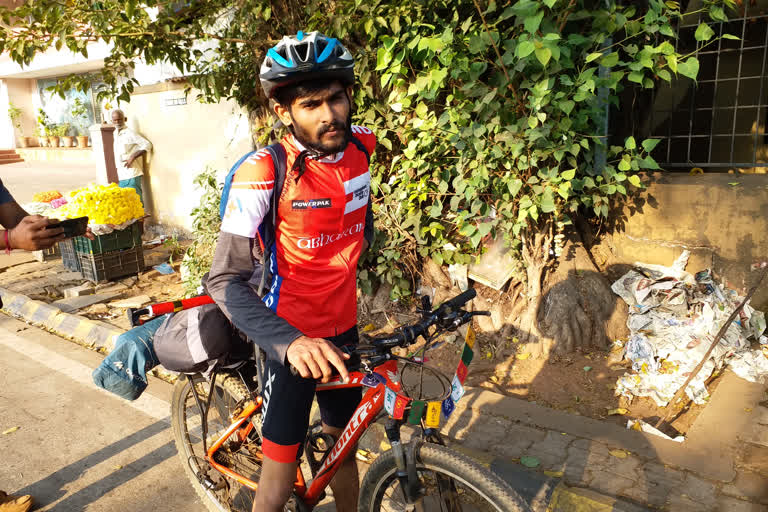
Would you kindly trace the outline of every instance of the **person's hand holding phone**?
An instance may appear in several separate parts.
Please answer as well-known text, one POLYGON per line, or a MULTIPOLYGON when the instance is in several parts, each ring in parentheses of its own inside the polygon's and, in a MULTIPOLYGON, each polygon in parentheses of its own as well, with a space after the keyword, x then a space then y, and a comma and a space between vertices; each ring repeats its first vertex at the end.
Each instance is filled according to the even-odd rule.
POLYGON ((8 231, 8 240, 12 249, 21 249, 31 251, 40 250, 49 248, 59 241, 65 238, 64 229, 60 227, 48 227, 58 224, 59 221, 38 215, 31 215, 23 218, 15 227, 8 231))

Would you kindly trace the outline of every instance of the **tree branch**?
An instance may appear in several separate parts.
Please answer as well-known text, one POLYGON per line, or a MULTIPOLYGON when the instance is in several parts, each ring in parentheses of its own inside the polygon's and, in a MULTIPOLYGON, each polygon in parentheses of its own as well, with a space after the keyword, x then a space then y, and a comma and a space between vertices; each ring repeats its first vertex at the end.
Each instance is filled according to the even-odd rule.
POLYGON ((517 92, 511 80, 507 70, 504 64, 499 50, 491 35, 491 33, 481 9, 477 1, 478 0, 472 0, 479 14, 485 30, 494 49, 499 61, 499 64, 504 74, 507 81, 507 86, 513 94, 514 100, 516 102, 519 112, 521 105, 519 105, 517 92))

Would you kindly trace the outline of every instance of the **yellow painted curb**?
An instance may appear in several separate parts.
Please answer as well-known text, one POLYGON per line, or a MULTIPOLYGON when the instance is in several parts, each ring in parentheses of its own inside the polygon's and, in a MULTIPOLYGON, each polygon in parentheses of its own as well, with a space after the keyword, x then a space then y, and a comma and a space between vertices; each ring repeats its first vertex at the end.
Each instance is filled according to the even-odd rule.
POLYGON ((547 512, 613 512, 616 500, 587 489, 569 487, 561 482, 555 489, 551 497, 547 512))

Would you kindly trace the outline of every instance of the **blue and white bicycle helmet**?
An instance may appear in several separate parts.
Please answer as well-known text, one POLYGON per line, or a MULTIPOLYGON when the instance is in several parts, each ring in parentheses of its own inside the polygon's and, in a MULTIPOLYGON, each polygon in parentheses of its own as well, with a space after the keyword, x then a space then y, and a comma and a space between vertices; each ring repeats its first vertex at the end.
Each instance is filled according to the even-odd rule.
POLYGON ((351 54, 337 39, 328 37, 316 31, 305 34, 299 31, 295 37, 286 36, 275 46, 268 51, 264 61, 261 66, 259 78, 267 99, 272 99, 276 90, 283 86, 310 79, 336 78, 346 85, 354 84, 354 60, 351 54))

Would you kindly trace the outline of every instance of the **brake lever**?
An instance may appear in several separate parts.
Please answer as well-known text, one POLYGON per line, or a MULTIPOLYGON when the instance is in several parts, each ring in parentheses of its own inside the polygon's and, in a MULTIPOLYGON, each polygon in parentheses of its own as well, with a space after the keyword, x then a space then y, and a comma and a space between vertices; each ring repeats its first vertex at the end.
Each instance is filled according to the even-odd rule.
POLYGON ((469 312, 464 310, 461 315, 457 316, 445 329, 449 331, 454 331, 459 327, 469 322, 473 316, 489 316, 492 314, 488 311, 475 311, 469 312))

